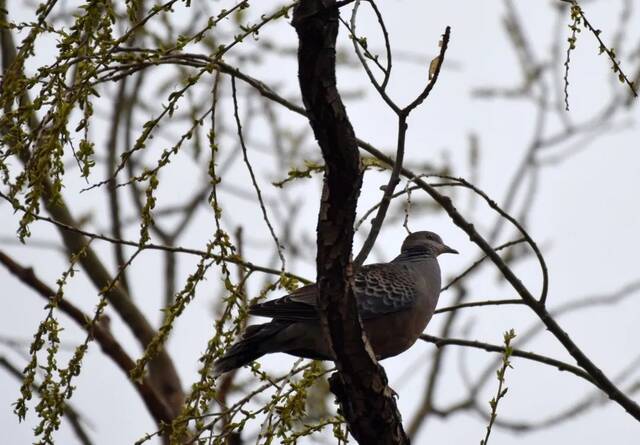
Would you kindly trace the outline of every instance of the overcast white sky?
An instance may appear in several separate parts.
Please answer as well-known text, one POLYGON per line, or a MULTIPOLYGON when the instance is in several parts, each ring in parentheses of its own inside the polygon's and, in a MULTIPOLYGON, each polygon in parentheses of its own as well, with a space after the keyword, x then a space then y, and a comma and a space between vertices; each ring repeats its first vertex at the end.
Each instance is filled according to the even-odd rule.
MULTIPOLYGON (((533 132, 535 109, 529 101, 485 100, 471 96, 477 87, 510 87, 520 85, 521 73, 503 28, 504 4, 499 0, 444 2, 402 0, 381 4, 397 57, 390 90, 399 103, 406 103, 422 88, 429 64, 446 25, 453 29, 445 66, 437 85, 427 102, 410 117, 406 159, 412 162, 451 163, 454 175, 469 176, 468 135, 476 133, 481 147, 477 185, 501 203, 533 132), (399 54, 423 56, 423 65, 404 59, 399 54)), ((640 277, 638 254, 640 250, 640 169, 638 107, 632 107, 613 117, 617 130, 601 137, 587 136, 588 148, 561 164, 542 170, 538 192, 529 213, 530 234, 544 247, 550 273, 549 307, 619 289, 640 277)), ((155 426, 122 374, 92 344, 72 401, 94 427, 91 435, 97 444, 132 443, 155 426)), ((612 378, 639 356, 640 319, 639 293, 614 306, 597 307, 561 318, 560 323, 582 349, 612 378)), ((498 409, 500 418, 519 420, 541 419, 593 393, 593 388, 573 376, 516 358, 506 380, 510 391, 498 409)), ((539 432, 518 435, 496 428, 491 444, 588 443, 635 444, 640 436, 640 424, 612 402, 579 418, 539 432)), ((570 78, 571 118, 579 123, 602 110, 611 94, 609 60, 599 55, 593 36, 583 31, 572 59, 570 78)), ((366 91, 365 98, 347 98, 347 108, 358 136, 385 150, 393 150, 396 123, 359 68, 340 68, 339 85, 343 91, 366 91)), ((198 358, 211 334, 211 309, 215 291, 203 288, 177 325, 169 346, 186 387, 196 376, 198 358)), ((0 338, 30 340, 43 313, 43 301, 0 267, 2 294, 8 301, 0 315, 0 338)), ((408 424, 424 389, 432 345, 417 343, 409 352, 383 363, 398 394, 400 410, 408 424)), ((467 310, 453 328, 453 336, 462 337, 464 328, 472 326, 468 337, 498 344, 507 328, 523 332, 536 320, 523 306, 467 310)), ((51 286, 68 265, 62 255, 50 249, 22 247, 8 242, 17 228, 17 218, 6 203, 0 203, 1 248, 32 268, 51 286)), ((478 250, 443 214, 411 219, 411 228, 434 230, 462 254, 443 258, 441 264, 445 278, 462 270, 478 256, 478 250)), ((461 414, 445 420, 430 419, 414 443, 479 443, 486 423, 475 415, 461 414)), ((553 1, 521 0, 515 3, 536 57, 548 59, 555 16, 553 1)), ((634 5, 627 48, 640 48, 640 3, 604 0, 585 3, 585 12, 606 42, 615 33, 625 4, 634 5)), ((0 426, 8 444, 32 443, 33 415, 19 425, 10 405, 18 397, 17 381, 0 369, 0 426)), ((145 307, 160 310, 160 255, 144 252, 132 267, 133 287, 145 307)), ((296 64, 293 58, 275 54, 260 66, 247 65, 247 71, 277 87, 285 97, 297 97, 296 64)), ((89 211, 93 217, 92 230, 105 231, 106 202, 101 191, 78 194, 83 185, 76 170, 70 167, 64 196, 76 206, 76 216, 89 211)), ((200 180, 188 156, 180 157, 163 180, 159 201, 165 205, 182 202, 184 191, 198 186, 200 180)), ((443 406, 464 395, 464 383, 459 374, 459 350, 450 349, 436 400, 443 406)), ((486 269, 470 281, 471 300, 516 297, 512 289, 498 281, 497 271, 486 269)), ((295 232, 314 234, 319 188, 318 180, 292 186, 297 196, 306 197, 295 232)), ((227 210, 234 221, 243 222, 254 239, 268 239, 256 206, 230 204, 227 210)), ((211 217, 204 207, 180 244, 202 249, 211 233, 211 217)), ((399 223, 388 224, 377 242, 380 262, 396 256, 404 231, 399 223)), ((95 290, 81 274, 70 283, 66 294, 82 308, 90 312, 97 300, 95 290)), ((386 176, 367 172, 360 209, 366 209, 379 198, 386 176)), ((572 362, 570 358, 547 332, 524 348, 572 362)), ((285 22, 265 27, 260 34, 295 47, 295 30, 285 22)), ((254 152, 267 195, 278 197, 268 182, 284 175, 254 152)), ((494 216, 478 201, 470 218, 485 234, 494 222, 494 216)), ((495 357, 484 353, 467 351, 464 363, 473 376, 495 357)), ((531 290, 539 290, 539 274, 533 261, 515 267, 531 290)), ((34 224, 32 241, 60 243, 57 233, 43 223, 34 224)), ((363 12, 360 30, 368 35, 371 48, 382 49, 371 16, 363 12)), ((113 329, 136 356, 141 354, 137 345, 113 313, 113 329)), ((84 335, 63 315, 65 344, 76 345, 84 335)), ((178 288, 194 266, 195 258, 180 257, 178 288)), ((27 21, 30 13, 19 0, 8 1, 8 11, 27 21)), ((291 271, 312 278, 316 276, 311 263, 297 262, 291 271)), ((270 367, 289 366, 294 360, 282 354, 264 361, 270 367)), ((24 358, 0 342, 0 354, 23 366, 24 358)), ((76 440, 65 424, 57 435, 59 443, 70 444, 76 440)), ((271 10, 276 2, 254 2, 255 16, 271 10)), ((280 115, 298 129, 305 121, 285 110, 280 115)), ((251 260, 262 264, 269 258, 262 249, 253 249, 251 260)), ((437 333, 444 316, 435 316, 426 332, 437 333)), ((467 209, 469 196, 459 193, 457 207, 467 209)), ((93 129, 98 145, 104 138, 102 123, 93 129)), ((94 247, 111 259, 111 248, 96 242, 94 247)), ((481 397, 488 402, 496 388, 490 383, 481 397)), ((549 149, 549 157, 571 148, 570 144, 549 149)), ((343 27, 340 37, 340 49, 350 49, 343 27)), ((125 238, 137 239, 138 227, 130 226, 125 238)), ((622 60, 631 70, 638 66, 639 52, 634 60, 622 60)), ((441 307, 451 301, 452 293, 441 295, 441 307)), ((103 169, 98 167, 91 180, 102 180, 103 169)), ((202 286, 218 286, 214 274, 202 286)), ((625 385, 640 379, 637 371, 625 381, 625 385)), ((105 101, 97 107, 98 113, 109 111, 105 101)), ((616 84, 615 89, 626 93, 624 84, 616 84)), ((53 49, 50 41, 41 48, 53 49)))

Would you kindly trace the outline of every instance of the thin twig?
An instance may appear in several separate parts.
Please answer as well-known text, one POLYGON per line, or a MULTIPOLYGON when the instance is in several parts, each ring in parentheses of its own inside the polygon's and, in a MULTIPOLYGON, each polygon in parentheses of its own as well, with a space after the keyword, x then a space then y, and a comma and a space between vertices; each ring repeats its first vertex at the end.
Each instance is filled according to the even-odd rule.
MULTIPOLYGON (((580 368, 562 361, 538 354, 517 349, 513 349, 512 355, 554 367, 561 371, 567 371, 577 376, 598 387, 598 383, 586 372, 580 368)), ((421 334, 420 339, 427 342, 432 343, 439 347, 454 345, 479 349, 482 349, 489 352, 495 352, 503 354, 505 350, 503 346, 499 346, 488 343, 463 339, 449 338, 440 338, 425 334, 421 334)))
POLYGON ((383 223, 402 170, 404 157, 407 126, 407 120, 412 110, 424 101, 428 96, 437 81, 442 66, 444 62, 444 58, 448 45, 450 33, 450 27, 447 27, 442 37, 440 52, 433 75, 428 82, 424 89, 413 102, 403 109, 389 105, 396 112, 398 119, 398 130, 396 150, 396 158, 393 164, 392 172, 387 185, 385 186, 383 195, 377 213, 373 220, 371 229, 360 251, 353 262, 356 268, 362 266, 374 245, 383 223))
POLYGON ((243 158, 249 172, 253 186, 256 192, 257 198, 262 212, 263 218, 275 243, 276 247, 281 263, 281 272, 284 272, 286 265, 283 249, 268 216, 262 197, 261 189, 258 184, 252 167, 248 158, 247 149, 242 132, 242 125, 239 117, 237 96, 235 76, 231 76, 232 95, 234 110, 234 116, 236 124, 237 132, 241 148, 242 148, 243 158))
MULTIPOLYGON (((50 223, 63 230, 72 232, 94 239, 96 239, 111 243, 117 243, 147 250, 157 250, 201 256, 206 256, 215 260, 224 260, 234 264, 242 265, 248 269, 274 275, 281 275, 283 271, 254 264, 240 259, 235 256, 228 256, 224 257, 214 254, 209 254, 205 251, 197 249, 186 248, 177 246, 175 247, 151 243, 146 244, 142 246, 136 241, 117 239, 106 235, 88 231, 62 223, 52 218, 38 215, 33 215, 35 219, 50 223)), ((284 272, 284 276, 296 279, 305 284, 311 284, 310 280, 298 275, 284 272)), ((0 197, 11 202, 10 198, 0 191, 0 197)))
MULTIPOLYGON (((64 407, 64 416, 69 422, 74 433, 82 445, 92 445, 92 442, 83 424, 84 420, 79 412, 71 405, 67 402, 64 407)), ((22 381, 24 376, 21 370, 4 357, 0 355, 0 367, 4 368, 6 371, 20 381, 22 381)), ((36 392, 40 392, 40 387, 34 383, 31 388, 36 392)))
MULTIPOLYGON (((102 350, 125 374, 127 380, 133 384, 157 423, 169 422, 172 418, 171 410, 161 398, 146 377, 136 381, 129 379, 129 371, 134 368, 135 363, 120 344, 106 328, 100 323, 86 324, 91 318, 66 299, 61 299, 58 303, 58 308, 72 319, 79 326, 92 336, 100 346, 102 350)), ((23 267, 6 254, 0 250, 0 262, 15 276, 41 296, 48 301, 56 295, 54 291, 41 281, 30 268, 23 267)))
POLYGON ((503 388, 505 380, 505 376, 507 369, 511 367, 510 358, 513 353, 513 350, 511 346, 511 342, 516 335, 513 329, 504 333, 504 351, 502 355, 502 364, 500 368, 497 372, 497 378, 499 382, 496 395, 489 403, 491 407, 489 422, 486 429, 486 434, 484 440, 481 440, 480 445, 487 445, 493 425, 497 416, 497 410, 500 400, 505 397, 508 388, 503 388))
POLYGON ((435 314, 454 311, 464 308, 477 307, 487 306, 510 305, 524 305, 524 302, 520 299, 504 299, 500 300, 493 300, 477 301, 465 303, 458 304, 437 309, 434 313, 435 314))

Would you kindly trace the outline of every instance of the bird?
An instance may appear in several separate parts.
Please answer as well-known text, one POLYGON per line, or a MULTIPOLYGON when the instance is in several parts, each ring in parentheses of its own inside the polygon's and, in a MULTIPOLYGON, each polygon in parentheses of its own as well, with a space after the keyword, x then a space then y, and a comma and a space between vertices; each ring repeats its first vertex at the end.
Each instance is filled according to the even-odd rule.
MULTIPOLYGON (((433 314, 438 301, 441 285, 441 274, 437 256, 444 253, 459 254, 456 250, 446 245, 436 233, 428 231, 418 231, 408 235, 402 243, 400 254, 390 262, 365 265, 355 273, 353 289, 357 307, 367 336, 378 360, 396 356, 412 346, 425 329, 433 314)), ((218 376, 248 364, 266 354, 280 352, 299 357, 320 360, 335 360, 330 343, 325 340, 320 324, 317 309, 318 286, 314 283, 302 287, 288 295, 251 306, 247 312, 252 315, 272 318, 268 323, 248 326, 239 340, 228 349, 225 354, 214 363, 213 375, 218 376)))

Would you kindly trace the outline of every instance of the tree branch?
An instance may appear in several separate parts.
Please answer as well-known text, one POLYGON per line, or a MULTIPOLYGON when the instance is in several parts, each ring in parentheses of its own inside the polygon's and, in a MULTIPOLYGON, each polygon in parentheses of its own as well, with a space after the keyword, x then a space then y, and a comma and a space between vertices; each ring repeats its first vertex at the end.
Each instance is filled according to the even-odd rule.
MULTIPOLYGON (((567 371, 597 386, 598 382, 582 369, 568 363, 535 353, 514 349, 512 355, 541 363, 555 367, 560 371, 567 371)), ((481 349, 490 352, 504 353, 504 347, 482 342, 469 340, 448 338, 441 338, 423 334, 420 339, 427 342, 432 343, 439 348, 449 345, 455 345, 481 349)))
MULTIPOLYGON (((89 332, 100 346, 102 350, 125 374, 128 381, 132 383, 144 402, 151 415, 159 426, 163 422, 170 422, 173 417, 171 409, 159 395, 154 387, 146 377, 139 381, 129 379, 129 372, 134 368, 135 363, 120 344, 113 336, 110 331, 98 323, 94 323, 89 332)), ((48 300, 52 299, 57 294, 37 277, 32 269, 22 266, 0 250, 0 262, 17 278, 44 298, 48 300)), ((58 303, 58 308, 67 315, 86 331, 91 317, 83 312, 64 298, 58 303)))
MULTIPOLYGON (((119 315, 131 330, 141 345, 145 347, 155 336, 155 330, 144 315, 121 286, 116 285, 111 287, 106 297, 119 315)), ((180 410, 184 397, 179 377, 170 356, 163 349, 154 360, 150 368, 150 374, 153 382, 176 413, 180 410)), ((54 194, 51 182, 45 177, 42 182, 44 204, 49 214, 56 220, 65 225, 74 227, 78 226, 61 195, 55 201, 52 199, 54 194)), ((88 247, 85 255, 81 258, 81 263, 89 278, 97 289, 102 289, 112 281, 110 274, 94 250, 88 247)), ((0 34, 2 53, 2 65, 3 73, 7 71, 16 58, 15 44, 9 28, 1 27, 0 34)), ((85 237, 75 232, 59 230, 61 236, 67 249, 71 253, 78 252, 88 244, 85 237)), ((33 112, 30 118, 31 131, 35 131, 42 123, 37 122, 37 118, 33 112)), ((22 162, 27 165, 31 154, 25 150, 21 150, 19 154, 22 162)), ((7 21, 6 10, 0 8, 0 19, 7 21)), ((26 103, 31 102, 26 91, 21 99, 26 103)), ((6 132, 7 128, 0 128, 1 132, 6 132)))
MULTIPOLYGON (((80 443, 84 445, 92 445, 92 442, 85 428, 82 424, 80 413, 66 402, 64 409, 64 413, 80 443)), ((16 366, 10 362, 4 357, 0 355, 0 367, 4 368, 6 371, 20 381, 22 381, 24 377, 23 372, 16 366)), ((35 383, 31 386, 34 391, 39 393, 41 387, 35 383)))
MULTIPOLYGON (((547 328, 563 345, 566 349, 586 371, 604 385, 600 388, 635 418, 640 420, 640 406, 619 390, 602 372, 575 344, 568 335, 551 316, 543 304, 538 303, 504 261, 494 252, 487 240, 478 233, 473 225, 466 220, 458 211, 449 198, 437 192, 431 185, 420 179, 414 179, 418 176, 412 171, 404 167, 400 171, 405 177, 413 180, 417 186, 426 192, 446 211, 449 216, 491 260, 523 299, 527 305, 531 307, 547 328)), ((290 110, 303 115, 308 114, 305 110, 281 97, 266 85, 253 77, 240 73, 238 69, 218 62, 216 66, 222 72, 234 75, 257 89, 263 96, 268 98, 290 110)), ((366 141, 356 138, 356 142, 359 147, 373 156, 389 165, 395 165, 394 160, 366 141)), ((189 63, 193 62, 198 66, 204 63, 198 55, 189 55, 189 63)), ((174 60, 174 63, 187 63, 182 60, 174 60)), ((146 66, 137 66, 134 71, 144 68, 146 66)))
POLYGON ((299 36, 299 79, 304 104, 312 127, 325 161, 324 186, 317 228, 317 280, 320 292, 318 304, 321 323, 335 353, 338 373, 331 377, 331 388, 340 403, 342 412, 348 423, 351 434, 362 444, 408 444, 408 439, 402 427, 401 419, 384 371, 377 363, 360 323, 352 287, 352 273, 350 261, 357 201, 362 179, 359 155, 353 130, 336 87, 335 68, 335 45, 338 29, 338 11, 334 1, 303 0, 294 9, 293 24, 299 36))
MULTIPOLYGON (((421 179, 413 180, 442 207, 454 223, 464 231, 469 237, 489 258, 524 301, 536 314, 542 322, 576 361, 591 377, 595 381, 597 386, 606 393, 636 419, 640 420, 640 407, 636 402, 626 395, 614 384, 608 378, 571 339, 550 314, 543 303, 538 301, 529 291, 506 263, 500 257, 483 237, 476 231, 475 227, 460 214, 453 204, 450 198, 441 194, 426 182, 421 179)), ((369 147, 370 153, 374 152, 379 159, 393 161, 373 147, 369 147)), ((406 169, 407 177, 415 178, 415 174, 406 169)))

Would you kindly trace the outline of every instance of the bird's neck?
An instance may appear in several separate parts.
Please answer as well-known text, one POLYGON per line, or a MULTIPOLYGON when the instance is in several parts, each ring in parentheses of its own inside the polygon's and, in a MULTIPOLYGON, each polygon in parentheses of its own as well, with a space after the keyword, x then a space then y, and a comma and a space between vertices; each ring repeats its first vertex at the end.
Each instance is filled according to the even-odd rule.
POLYGON ((423 260, 435 258, 434 253, 430 250, 426 248, 422 247, 413 247, 415 248, 404 249, 398 257, 393 260, 394 262, 403 261, 423 261, 423 260))

